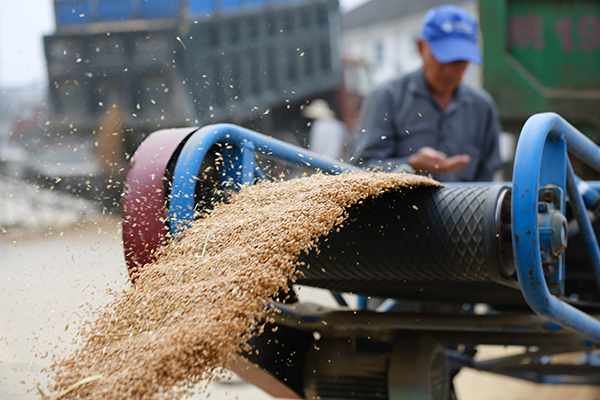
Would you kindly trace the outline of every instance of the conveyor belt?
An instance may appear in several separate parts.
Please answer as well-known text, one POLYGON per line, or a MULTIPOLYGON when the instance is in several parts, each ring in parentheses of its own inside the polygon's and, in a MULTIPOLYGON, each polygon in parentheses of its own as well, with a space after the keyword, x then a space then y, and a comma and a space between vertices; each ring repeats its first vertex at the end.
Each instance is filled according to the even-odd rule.
POLYGON ((348 218, 339 232, 334 231, 320 241, 319 250, 301 256, 299 261, 306 265, 298 267, 302 274, 297 283, 324 288, 339 292, 348 292, 368 296, 455 302, 522 303, 523 299, 513 280, 511 264, 502 260, 512 259, 511 239, 502 234, 510 220, 508 188, 498 186, 460 186, 440 188, 421 188, 390 192, 348 209, 348 218))

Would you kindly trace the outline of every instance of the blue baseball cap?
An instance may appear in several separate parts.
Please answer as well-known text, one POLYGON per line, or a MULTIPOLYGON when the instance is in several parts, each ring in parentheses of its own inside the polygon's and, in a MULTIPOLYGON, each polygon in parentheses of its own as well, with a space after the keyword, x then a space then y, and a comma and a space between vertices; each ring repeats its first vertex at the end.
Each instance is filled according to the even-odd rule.
POLYGON ((482 59, 478 44, 478 29, 476 20, 462 8, 452 5, 443 5, 430 9, 425 15, 422 26, 421 39, 427 41, 436 60, 442 63, 448 63, 458 61, 470 61, 480 66, 482 59))

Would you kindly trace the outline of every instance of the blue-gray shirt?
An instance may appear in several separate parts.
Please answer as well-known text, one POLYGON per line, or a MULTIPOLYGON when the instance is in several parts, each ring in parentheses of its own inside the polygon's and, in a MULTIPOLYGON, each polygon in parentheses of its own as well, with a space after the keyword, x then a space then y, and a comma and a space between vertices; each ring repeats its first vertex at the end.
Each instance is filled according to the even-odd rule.
POLYGON ((468 154, 472 159, 460 172, 432 176, 436 179, 447 182, 458 181, 491 181, 495 170, 500 166, 499 143, 500 126, 497 109, 493 100, 486 92, 461 84, 456 91, 453 99, 446 109, 442 110, 430 91, 426 83, 423 70, 419 69, 381 86, 375 90, 365 99, 358 123, 358 147, 352 162, 358 165, 392 171, 402 164, 408 162, 408 157, 422 147, 427 146, 443 152, 448 156, 468 154))

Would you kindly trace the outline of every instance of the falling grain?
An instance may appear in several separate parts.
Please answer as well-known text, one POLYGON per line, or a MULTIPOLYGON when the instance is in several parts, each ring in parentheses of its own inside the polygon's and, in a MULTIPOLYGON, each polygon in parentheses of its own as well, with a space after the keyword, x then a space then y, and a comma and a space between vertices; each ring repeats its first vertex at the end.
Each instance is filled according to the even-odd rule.
POLYGON ((406 174, 364 173, 332 176, 319 175, 277 183, 267 183, 246 187, 226 204, 218 205, 211 214, 194 222, 182 238, 159 250, 157 261, 147 265, 138 273, 130 289, 116 296, 112 304, 99 312, 95 322, 82 330, 83 344, 71 357, 56 361, 52 368, 56 384, 52 389, 64 399, 82 398, 97 399, 134 399, 181 398, 198 383, 212 381, 235 360, 236 354, 249 349, 246 343, 253 335, 260 334, 269 320, 268 307, 276 294, 289 291, 289 283, 295 281, 295 264, 300 254, 316 248, 318 239, 341 225, 347 216, 346 209, 364 199, 392 189, 408 190, 418 185, 440 185, 433 180, 406 174))

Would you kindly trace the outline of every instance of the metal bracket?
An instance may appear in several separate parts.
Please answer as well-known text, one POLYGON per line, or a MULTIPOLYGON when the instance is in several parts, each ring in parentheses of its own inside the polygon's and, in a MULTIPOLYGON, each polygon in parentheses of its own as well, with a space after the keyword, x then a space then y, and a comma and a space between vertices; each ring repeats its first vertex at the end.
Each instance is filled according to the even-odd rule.
POLYGON ((544 113, 531 116, 523 127, 515 156, 515 165, 513 179, 512 214, 513 240, 517 273, 524 297, 529 306, 539 315, 564 327, 581 334, 595 342, 600 342, 600 321, 584 312, 566 303, 551 293, 545 276, 540 246, 542 240, 538 215, 540 189, 549 185, 566 188, 576 219, 585 238, 588 251, 596 276, 600 278, 600 251, 582 198, 578 190, 573 171, 566 150, 600 172, 600 148, 556 113, 544 113))

